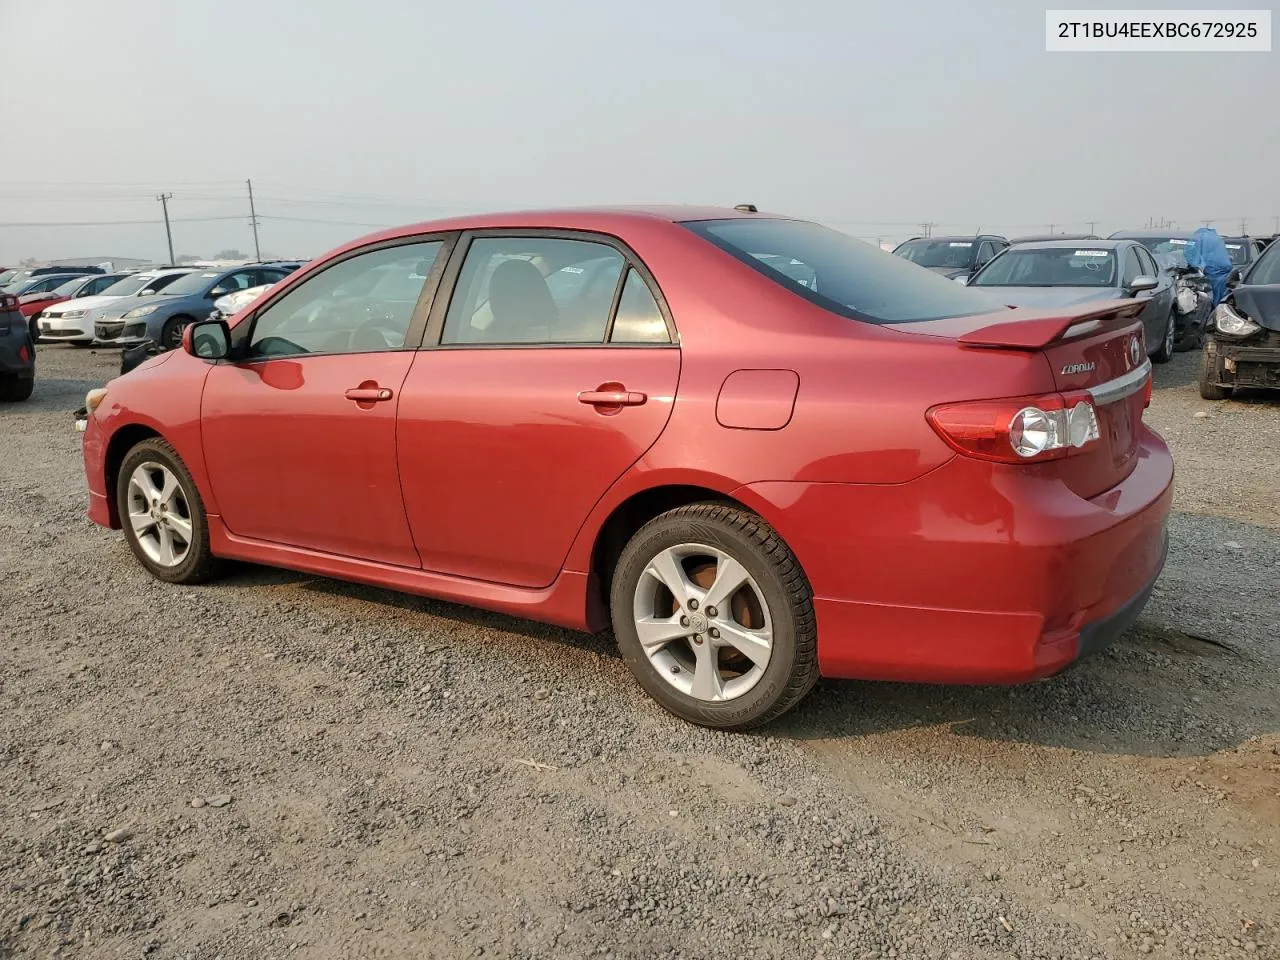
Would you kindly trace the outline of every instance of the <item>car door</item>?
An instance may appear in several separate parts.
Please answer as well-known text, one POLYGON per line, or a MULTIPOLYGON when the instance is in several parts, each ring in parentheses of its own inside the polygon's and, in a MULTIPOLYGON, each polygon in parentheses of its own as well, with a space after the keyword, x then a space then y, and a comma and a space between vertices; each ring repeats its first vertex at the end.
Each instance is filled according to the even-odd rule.
POLYGON ((395 443, 396 413, 402 384, 412 363, 449 237, 424 237, 359 249, 274 296, 235 329, 236 360, 212 365, 202 397, 201 423, 207 469, 223 522, 234 535, 399 566, 419 567, 401 495, 395 443))
POLYGON ((1135 245, 1130 245, 1116 252, 1120 257, 1121 277, 1119 286, 1123 295, 1146 301, 1140 317, 1143 326, 1146 344, 1158 343, 1163 330, 1164 316, 1157 316, 1153 291, 1143 291, 1130 295, 1130 287, 1134 280, 1144 272, 1135 245))
POLYGON ((523 587, 545 587, 557 577, 574 537, 598 500, 655 442, 670 416, 681 362, 674 330, 653 279, 631 253, 611 238, 534 231, 500 234, 481 232, 466 236, 445 277, 452 298, 437 297, 426 339, 402 388, 397 443, 409 524, 425 570, 523 587))

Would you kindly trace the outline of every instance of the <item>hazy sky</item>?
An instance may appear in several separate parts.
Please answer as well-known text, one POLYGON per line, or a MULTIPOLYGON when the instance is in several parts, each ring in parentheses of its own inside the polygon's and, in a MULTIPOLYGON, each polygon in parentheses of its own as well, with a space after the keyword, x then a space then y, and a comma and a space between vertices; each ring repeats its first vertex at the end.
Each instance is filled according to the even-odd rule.
MULTIPOLYGON (((1044 51, 1044 9, 1071 3, 751 0, 538 0, 398 0, 0 0, 0 96, 6 128, 0 158, 0 265, 24 256, 167 256, 156 193, 171 192, 175 252, 210 255, 226 247, 253 250, 242 181, 253 177, 264 253, 311 256, 381 225, 428 219, 460 210, 628 202, 755 203, 763 209, 819 219, 858 235, 900 238, 926 219, 941 224, 934 232, 1028 232, 1047 224, 1109 231, 1164 216, 1190 228, 1211 217, 1224 232, 1237 232, 1242 215, 1269 233, 1280 210, 1280 54, 1051 54, 1044 51), (11 224, 130 220, 145 224, 38 227, 11 224)), ((1249 6, 1196 0, 1198 8, 1249 6)))

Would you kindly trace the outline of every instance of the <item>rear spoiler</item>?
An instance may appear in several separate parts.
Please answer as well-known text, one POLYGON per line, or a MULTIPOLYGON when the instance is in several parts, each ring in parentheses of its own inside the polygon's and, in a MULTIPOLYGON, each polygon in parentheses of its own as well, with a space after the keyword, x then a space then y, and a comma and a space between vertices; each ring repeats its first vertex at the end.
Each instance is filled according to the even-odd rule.
POLYGON ((1119 328, 1137 316, 1147 304, 1143 300, 1127 299, 1120 301, 1111 301, 1102 307, 1091 303, 1080 307, 1049 310, 1022 310, 1023 319, 987 326, 961 335, 957 339, 962 346, 1024 350, 1037 350, 1056 342, 1069 340, 1109 328, 1119 328))

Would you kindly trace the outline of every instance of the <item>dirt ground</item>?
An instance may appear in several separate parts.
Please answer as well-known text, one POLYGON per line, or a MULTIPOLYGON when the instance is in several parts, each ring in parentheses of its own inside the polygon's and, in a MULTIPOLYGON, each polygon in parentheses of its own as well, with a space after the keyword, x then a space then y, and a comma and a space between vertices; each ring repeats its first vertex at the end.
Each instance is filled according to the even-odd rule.
POLYGON ((583 636, 427 600, 251 566, 212 586, 179 589, 151 580, 132 559, 122 537, 89 524, 73 410, 118 367, 118 354, 41 345, 36 396, 0 415, 0 958, 551 957, 897 958, 1280 957, 1280 402, 1255 397, 1210 404, 1197 397, 1193 353, 1160 368, 1149 419, 1173 445, 1179 469, 1170 561, 1141 622, 1114 648, 1055 679, 1019 688, 956 688, 824 681, 794 713, 754 736, 710 733, 667 717, 635 687, 607 637, 583 636))

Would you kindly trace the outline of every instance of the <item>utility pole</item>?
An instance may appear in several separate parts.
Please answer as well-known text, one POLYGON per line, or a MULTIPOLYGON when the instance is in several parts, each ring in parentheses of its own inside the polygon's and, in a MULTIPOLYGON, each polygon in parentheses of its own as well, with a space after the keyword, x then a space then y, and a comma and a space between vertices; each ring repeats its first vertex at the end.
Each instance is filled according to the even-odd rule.
POLYGON ((919 224, 919 225, 924 232, 924 237, 932 237, 932 229, 934 225, 932 222, 924 222, 919 224))
POLYGON ((258 221, 255 210, 251 179, 247 179, 246 182, 248 189, 248 196, 251 216, 250 217, 253 232, 255 251, 255 259, 261 261, 258 232, 258 221))
POLYGON ((1243 217, 1242 217, 1240 222, 1241 228, 1240 232, 1240 236, 1244 237, 1248 236, 1248 219, 1243 217))
POLYGON ((1089 221, 1089 234, 1096 234, 1096 221, 1089 221))
POLYGON ((1056 224, 1048 224, 1048 231, 1050 236, 1054 236, 1056 224))
POLYGON ((173 193, 162 193, 155 198, 161 203, 163 211, 169 252, 169 266, 175 265, 175 260, 171 229, 167 208, 167 201, 173 197, 173 193))

